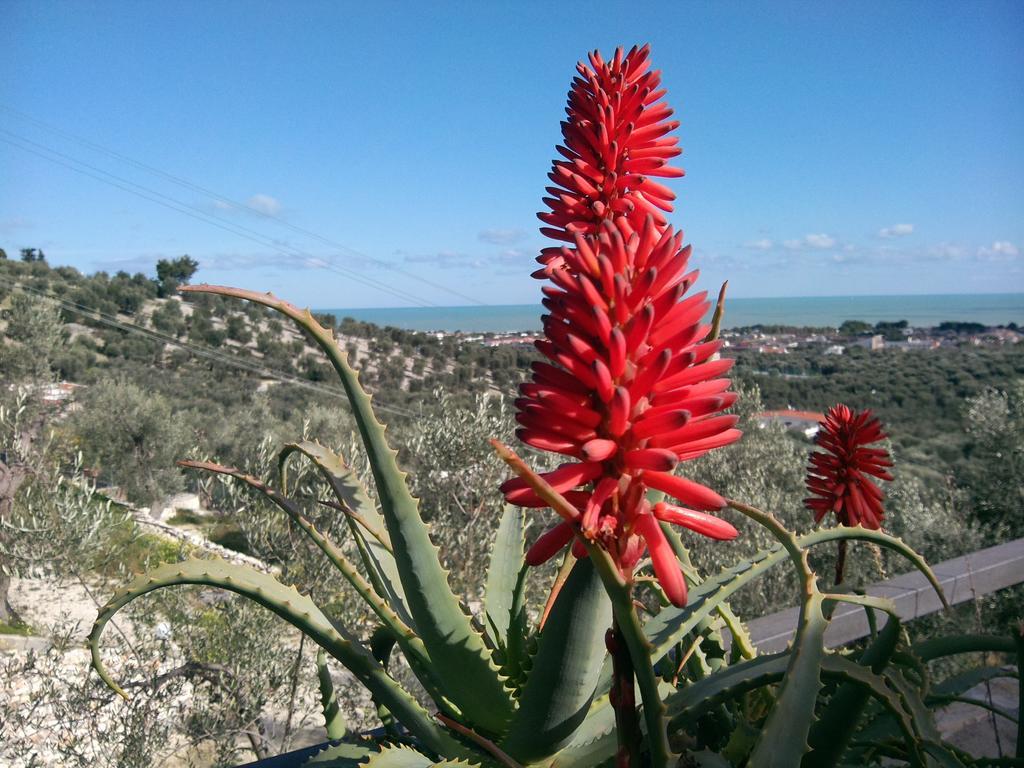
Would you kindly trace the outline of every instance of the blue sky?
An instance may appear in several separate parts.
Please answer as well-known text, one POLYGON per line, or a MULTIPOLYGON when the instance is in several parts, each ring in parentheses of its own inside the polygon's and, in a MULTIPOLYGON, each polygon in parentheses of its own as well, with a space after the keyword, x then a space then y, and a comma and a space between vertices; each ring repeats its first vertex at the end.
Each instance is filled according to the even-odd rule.
POLYGON ((672 183, 679 196, 672 222, 686 231, 707 289, 728 277, 733 297, 1024 291, 1024 7, 1023 3, 590 3, 586 4, 504 3, 13 2, 0 2, 0 248, 43 247, 52 265, 151 272, 156 259, 188 253, 201 262, 200 279, 266 290, 318 307, 531 303, 539 300, 539 285, 528 277, 543 241, 536 220, 575 62, 590 49, 649 42, 678 117, 686 177, 672 183), (183 210, 173 210, 100 180, 96 176, 183 210))

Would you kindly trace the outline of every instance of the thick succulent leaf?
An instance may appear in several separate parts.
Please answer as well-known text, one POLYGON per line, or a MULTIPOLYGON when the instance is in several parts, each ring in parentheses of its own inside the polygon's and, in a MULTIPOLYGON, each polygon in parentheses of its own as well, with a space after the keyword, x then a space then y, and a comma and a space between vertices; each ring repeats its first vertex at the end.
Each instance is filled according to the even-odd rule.
POLYGON ((927 662, 953 655, 982 652, 1007 653, 1016 653, 1016 645, 1012 637, 965 634, 945 637, 933 638, 915 643, 912 647, 913 654, 923 661, 927 662))
POLYGON ((390 745, 382 748, 379 752, 371 754, 359 765, 365 768, 431 768, 435 763, 431 758, 409 747, 401 745, 390 745))
POLYGON ((389 745, 382 748, 379 752, 371 753, 364 761, 358 764, 363 768, 473 768, 480 764, 461 760, 442 759, 436 762, 431 758, 410 747, 402 745, 389 745))
POLYGON ((775 683, 782 678, 789 664, 789 651, 766 655, 728 667, 715 674, 688 685, 669 696, 666 703, 669 716, 669 730, 676 730, 683 727, 714 707, 737 697, 750 690, 775 683))
POLYGON ((897 668, 892 667, 885 670, 883 674, 888 686, 899 694, 905 709, 911 717, 914 724, 915 735, 920 741, 941 744, 941 735, 935 723, 933 714, 927 707, 918 688, 907 680, 897 668))
POLYGON ((755 580, 768 570, 789 558, 786 552, 780 548, 761 550, 749 559, 727 568, 693 588, 689 595, 687 605, 682 608, 670 607, 664 609, 645 623, 644 630, 652 646, 652 658, 656 663, 701 622, 717 611, 718 607, 739 589, 755 580))
MULTIPOLYGON (((670 716, 669 730, 680 729, 696 722, 699 717, 711 711, 716 707, 742 696, 746 692, 782 681, 790 664, 791 650, 776 654, 766 655, 737 664, 670 694, 667 698, 667 705, 670 716)), ((867 668, 834 653, 827 653, 822 657, 821 673, 823 678, 843 683, 853 683, 863 688, 884 707, 892 717, 906 740, 916 739, 919 732, 910 716, 905 710, 901 696, 890 688, 884 678, 867 668)))
MULTIPOLYGON (((731 652, 734 660, 755 658, 757 652, 747 628, 738 617, 727 602, 721 600, 714 609, 731 634, 731 652)), ((687 549, 676 527, 662 520, 659 524, 665 536, 676 555, 685 576, 692 589, 704 582, 693 566, 687 549)), ((720 647, 724 647, 721 631, 716 631, 709 635, 711 641, 720 647)), ((657 492, 657 499, 653 498, 655 494, 647 494, 652 504, 663 499, 664 493, 657 492)))
POLYGON ((521 597, 522 591, 517 589, 521 572, 524 566, 525 516, 523 509, 512 505, 505 505, 500 523, 493 543, 485 589, 484 602, 487 629, 495 646, 505 649, 509 646, 508 638, 514 615, 523 609, 521 601, 516 605, 517 594, 521 597))
POLYGON ((553 754, 573 739, 575 731, 584 721, 590 708, 605 652, 604 635, 611 622, 610 602, 590 559, 577 560, 557 598, 539 639, 539 648, 528 679, 520 698, 520 705, 501 748, 521 762, 534 762, 553 754))
POLYGON ((1016 667, 1004 666, 1000 667, 992 666, 972 669, 956 674, 932 686, 930 693, 925 702, 930 704, 933 697, 961 696, 974 687, 989 680, 1002 677, 1019 678, 1019 672, 1016 667))
POLYGON ((808 732, 814 717, 815 706, 821 686, 820 670, 824 654, 824 632, 828 624, 823 613, 820 593, 808 593, 801 607, 797 630, 790 656, 790 662, 781 684, 779 694, 747 764, 752 768, 770 767, 787 768, 797 765, 808 748, 808 732))
POLYGON ((302 310, 271 295, 219 286, 184 286, 182 290, 237 297, 270 307, 292 319, 321 347, 339 375, 366 449, 411 616, 428 652, 432 671, 451 701, 479 727, 496 734, 503 731, 514 709, 511 693, 505 686, 483 640, 453 593, 426 525, 396 460, 397 452, 388 445, 383 427, 372 410, 369 396, 361 386, 358 375, 339 346, 331 331, 319 325, 308 310, 302 310))
POLYGON ((867 529, 861 526, 852 527, 844 526, 838 526, 827 528, 821 528, 795 538, 797 543, 802 549, 822 543, 841 540, 860 540, 867 541, 902 555, 919 571, 926 577, 945 607, 949 607, 946 597, 934 573, 922 556, 900 539, 878 530, 867 529))
MULTIPOLYGON (((928 741, 921 744, 927 759, 926 763, 929 767, 942 768, 966 768, 965 764, 959 757, 956 751, 939 742, 928 741)), ((970 760, 971 765, 975 764, 973 760, 970 760)))
MULTIPOLYGON (((265 484, 258 479, 239 470, 210 462, 180 461, 181 466, 227 475, 243 483, 264 496, 288 514, 296 524, 325 554, 359 595, 395 635, 397 641, 408 656, 415 658, 422 668, 429 668, 429 656, 423 642, 366 580, 336 545, 315 527, 293 500, 265 484)), ((431 692, 434 688, 429 680, 423 680, 424 684, 431 692)))
POLYGON ((798 765, 807 748, 808 733, 813 720, 817 697, 821 687, 821 665, 825 656, 824 635, 828 622, 823 611, 824 597, 817 588, 815 576, 809 565, 806 551, 802 549, 794 536, 772 515, 745 504, 729 501, 729 505, 764 527, 779 541, 795 568, 800 581, 801 603, 796 634, 791 648, 786 675, 781 683, 778 696, 750 756, 749 768, 768 766, 790 767, 798 765))
MULTIPOLYGON (((846 682, 836 691, 811 729, 809 739, 811 752, 805 756, 802 765, 806 768, 830 768, 840 760, 858 726, 870 693, 861 685, 846 682)), ((872 643, 867 647, 858 660, 860 665, 878 674, 886 667, 897 645, 901 627, 900 622, 893 609, 889 620, 872 643)))
POLYGON ((613 759, 617 748, 617 741, 615 727, 615 714, 607 695, 594 700, 584 721, 576 731, 570 743, 558 752, 549 764, 549 768, 591 768, 613 759))
POLYGON ((209 586, 235 592, 264 606, 304 633, 354 674, 379 701, 383 702, 408 729, 427 746, 441 754, 456 756, 464 754, 465 750, 436 724, 423 708, 386 673, 368 651, 329 620, 310 598, 279 582, 271 576, 248 567, 217 560, 193 560, 167 564, 139 577, 116 593, 100 611, 89 637, 93 665, 100 676, 113 690, 126 697, 103 666, 99 643, 105 625, 123 607, 137 598, 161 588, 186 584, 209 586))
POLYGON ((313 462, 332 489, 338 502, 345 510, 352 534, 358 545, 366 569, 374 586, 406 624, 415 630, 415 624, 406 607, 406 600, 383 517, 365 490, 354 470, 347 466, 339 455, 314 441, 302 441, 286 445, 279 454, 278 463, 282 486, 286 486, 287 460, 295 453, 300 453, 313 462))
POLYGON ((326 747, 301 765, 306 766, 315 766, 315 768, 357 768, 361 763, 377 750, 366 744, 360 744, 343 743, 326 747))
POLYGON ((347 724, 339 707, 331 675, 327 663, 326 652, 320 647, 317 654, 317 673, 326 733, 329 740, 337 740, 343 738, 347 732, 347 724))

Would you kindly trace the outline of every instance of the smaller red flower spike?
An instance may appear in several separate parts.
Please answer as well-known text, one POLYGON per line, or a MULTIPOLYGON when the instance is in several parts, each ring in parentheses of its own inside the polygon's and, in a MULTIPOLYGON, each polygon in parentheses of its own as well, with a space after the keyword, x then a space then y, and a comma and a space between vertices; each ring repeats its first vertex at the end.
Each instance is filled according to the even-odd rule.
POLYGON ((815 444, 823 450, 811 453, 806 486, 813 496, 805 500, 806 506, 815 512, 815 522, 820 522, 829 511, 834 511, 840 524, 850 526, 861 525, 870 529, 879 529, 884 515, 882 490, 868 475, 884 480, 893 480, 886 468, 893 466, 888 453, 884 448, 868 447, 886 437, 879 421, 869 409, 856 414, 845 405, 837 404, 831 408, 820 425, 815 444))

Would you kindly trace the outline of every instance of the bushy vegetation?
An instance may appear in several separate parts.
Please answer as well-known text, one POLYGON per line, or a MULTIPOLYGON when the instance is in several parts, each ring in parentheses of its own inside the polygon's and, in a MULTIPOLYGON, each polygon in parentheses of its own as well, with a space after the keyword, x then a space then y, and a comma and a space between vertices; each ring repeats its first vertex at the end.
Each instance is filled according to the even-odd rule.
MULTIPOLYGON (((173 466, 177 458, 214 459, 264 478, 278 476, 272 447, 300 435, 322 441, 368 475, 354 446, 354 423, 329 370, 305 336, 291 332, 261 309, 203 296, 180 300, 171 290, 191 276, 188 263, 166 265, 156 280, 140 275, 81 275, 71 268, 51 268, 43 261, 0 261, 1 381, 22 385, 0 392, 7 413, 0 462, 32 467, 32 476, 0 497, 0 554, 8 574, 49 573, 95 586, 185 555, 183 547, 141 532, 124 509, 96 494, 94 485, 117 488, 133 503, 150 507, 182 487, 196 490, 217 513, 206 533, 276 568, 280 579, 315 595, 334 617, 356 621, 351 591, 273 504, 228 482, 183 473, 173 466), (73 395, 74 408, 38 405, 38 387, 58 378, 86 386, 73 395)), ((934 562, 1024 531, 1024 415, 1024 351, 1009 347, 878 353, 855 349, 843 357, 824 357, 813 348, 783 357, 740 352, 734 374, 743 393, 736 407, 746 438, 701 459, 690 470, 692 477, 768 510, 787 510, 783 523, 797 531, 812 527, 802 515, 803 471, 809 445, 802 438, 756 418, 765 408, 823 409, 838 400, 877 410, 888 427, 899 470, 890 488, 889 527, 934 562)), ((117 712, 115 733, 124 748, 110 765, 145 766, 172 750, 193 748, 205 765, 230 765, 250 755, 263 756, 295 744, 310 676, 311 652, 272 628, 274 620, 230 601, 218 609, 194 590, 150 605, 151 615, 134 615, 136 661, 120 671, 143 694, 124 708, 94 683, 39 693, 65 713, 87 701, 92 709, 70 721, 85 735, 100 709, 117 712), (183 727, 154 715, 186 692, 191 703, 183 712, 183 727), (151 632, 161 620, 173 627, 173 655, 151 632), (253 633, 276 638, 264 648, 247 642, 253 633), (281 712, 293 714, 281 730, 281 712)), ((435 531, 457 595, 476 603, 502 506, 496 487, 508 472, 486 447, 487 438, 512 439, 511 397, 536 353, 527 347, 487 347, 343 319, 332 322, 386 417, 411 485, 435 531)), ((344 515, 324 502, 330 491, 309 468, 295 471, 289 484, 318 528, 343 540, 344 515)), ((747 617, 779 609, 794 593, 788 577, 780 574, 740 593, 733 603, 747 617)), ((745 535, 733 546, 695 551, 696 564, 707 573, 767 544, 765 532, 735 517, 745 535)), ((905 567, 864 547, 852 559, 854 577, 869 582, 905 567)), ((104 764, 71 729, 53 737, 65 740, 67 765, 104 764)), ((63 647, 59 643, 30 668, 9 668, 8 675, 57 674, 63 647)), ((6 739, 28 739, 34 724, 10 719, 6 739)), ((1000 602, 990 619, 1006 623, 1013 611, 1000 602)), ((552 574, 546 571, 530 587, 542 595, 552 574)), ((820 570, 828 571, 831 555, 822 555, 820 570)))

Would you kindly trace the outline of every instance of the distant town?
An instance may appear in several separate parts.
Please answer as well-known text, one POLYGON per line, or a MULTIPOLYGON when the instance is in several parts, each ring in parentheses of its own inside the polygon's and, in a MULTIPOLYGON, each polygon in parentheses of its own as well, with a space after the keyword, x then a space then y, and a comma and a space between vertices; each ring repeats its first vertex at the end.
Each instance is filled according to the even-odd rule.
MULTIPOLYGON (((872 324, 859 321, 846 321, 838 328, 807 328, 760 325, 722 330, 721 337, 726 348, 768 354, 786 355, 795 349, 816 349, 827 355, 841 355, 851 348, 863 348, 874 351, 896 349, 908 351, 973 346, 998 346, 1018 343, 1024 339, 1024 333, 1014 322, 1004 326, 988 326, 971 322, 944 322, 935 327, 912 327, 905 321, 872 324)), ((438 338, 457 336, 463 343, 480 343, 489 347, 530 344, 542 336, 532 332, 466 334, 435 332, 438 338)))

